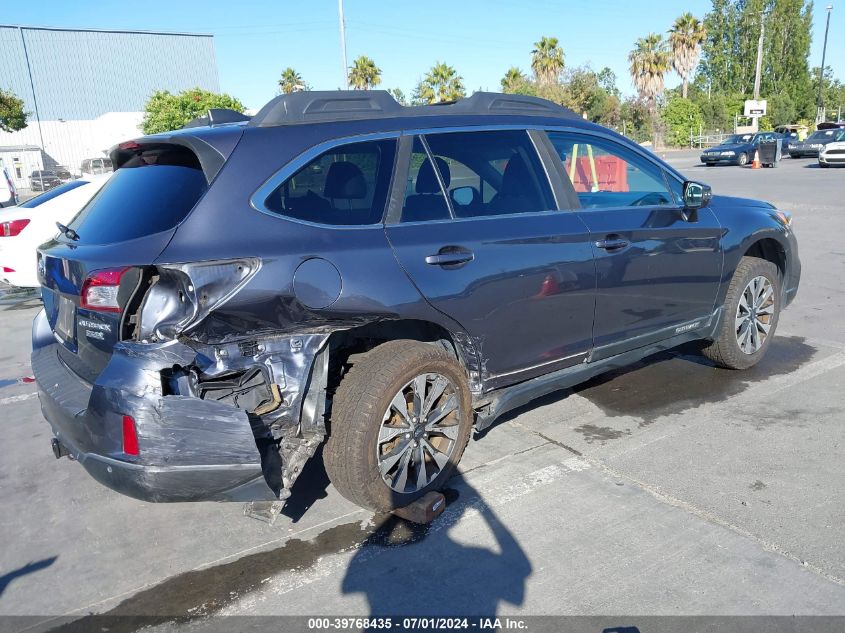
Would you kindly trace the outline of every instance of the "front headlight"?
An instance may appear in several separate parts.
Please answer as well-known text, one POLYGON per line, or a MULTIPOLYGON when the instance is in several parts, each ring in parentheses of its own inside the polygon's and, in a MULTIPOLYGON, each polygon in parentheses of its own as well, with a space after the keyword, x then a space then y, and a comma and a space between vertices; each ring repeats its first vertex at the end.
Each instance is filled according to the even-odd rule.
POLYGON ((721 154, 723 156, 734 156, 736 152, 732 151, 722 151, 721 154))
POLYGON ((793 222, 793 216, 789 211, 775 210, 775 216, 784 226, 788 228, 792 228, 793 222))

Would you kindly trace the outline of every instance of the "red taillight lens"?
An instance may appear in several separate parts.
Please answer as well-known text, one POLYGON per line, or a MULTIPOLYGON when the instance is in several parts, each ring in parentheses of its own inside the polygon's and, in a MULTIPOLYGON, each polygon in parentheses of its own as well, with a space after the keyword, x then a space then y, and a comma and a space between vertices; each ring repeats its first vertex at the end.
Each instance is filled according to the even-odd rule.
POLYGON ((14 271, 16 270, 6 266, 3 266, 2 269, 4 273, 13 273, 17 271, 14 271))
POLYGON ((128 455, 139 456, 138 438, 134 419, 130 416, 124 415, 122 419, 123 452, 128 455))
POLYGON ((31 221, 28 219, 23 219, 6 222, 3 222, 0 226, 0 236, 6 237, 18 235, 31 221))
POLYGON ((129 268, 113 268, 94 271, 87 277, 82 286, 80 308, 104 312, 120 312, 120 307, 118 301, 118 293, 121 277, 129 268))

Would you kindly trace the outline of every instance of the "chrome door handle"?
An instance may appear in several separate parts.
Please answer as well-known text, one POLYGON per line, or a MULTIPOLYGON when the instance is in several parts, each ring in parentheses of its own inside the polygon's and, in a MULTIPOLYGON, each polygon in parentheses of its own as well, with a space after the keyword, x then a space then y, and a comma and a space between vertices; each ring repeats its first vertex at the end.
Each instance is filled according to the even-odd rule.
POLYGON ((465 264, 474 260, 474 253, 466 249, 459 247, 443 247, 437 254, 426 256, 425 261, 428 265, 451 266, 455 266, 465 264))
POLYGON ((619 239, 611 239, 599 240, 594 243, 597 248, 599 248, 610 251, 617 250, 624 248, 630 245, 629 240, 619 239))

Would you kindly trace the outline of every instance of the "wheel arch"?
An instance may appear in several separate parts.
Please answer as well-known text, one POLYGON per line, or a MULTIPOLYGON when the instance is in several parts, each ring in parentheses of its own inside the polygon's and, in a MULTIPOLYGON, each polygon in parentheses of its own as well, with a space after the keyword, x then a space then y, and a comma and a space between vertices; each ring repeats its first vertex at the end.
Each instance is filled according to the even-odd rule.
POLYGON ((788 271, 788 261, 784 245, 774 237, 761 237, 747 246, 742 256, 745 257, 756 257, 770 262, 776 265, 781 275, 781 280, 786 280, 788 271))

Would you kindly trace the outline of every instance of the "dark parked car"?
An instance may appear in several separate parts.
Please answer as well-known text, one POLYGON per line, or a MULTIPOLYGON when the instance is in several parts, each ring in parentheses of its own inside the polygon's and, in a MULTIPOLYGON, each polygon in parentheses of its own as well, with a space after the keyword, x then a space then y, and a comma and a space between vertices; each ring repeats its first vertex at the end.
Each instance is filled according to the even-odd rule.
POLYGON ((705 150, 700 157, 701 162, 709 166, 721 164, 743 166, 752 161, 761 141, 770 140, 781 140, 784 136, 775 132, 761 132, 757 133, 734 134, 728 137, 719 145, 705 150))
POLYGON ((62 181, 55 171, 49 170, 35 170, 30 175, 29 179, 30 185, 30 189, 34 191, 45 191, 62 183, 62 181))
POLYGON ((835 128, 819 130, 810 135, 802 142, 792 144, 789 150, 790 156, 794 158, 809 157, 818 157, 820 150, 829 143, 845 140, 845 129, 835 128))
POLYGON ((56 457, 70 454, 100 482, 128 495, 153 501, 283 499, 324 440, 323 460, 331 480, 343 495, 363 506, 381 511, 400 506, 445 483, 460 459, 473 427, 483 431, 501 414, 551 392, 688 341, 703 341, 704 354, 720 366, 745 370, 761 361, 771 343, 781 310, 795 298, 801 270, 790 215, 764 202, 715 195, 624 137, 542 99, 480 92, 451 104, 403 108, 385 92, 299 92, 275 98, 247 123, 196 127, 121 143, 111 153, 116 172, 94 200, 38 254, 44 307, 34 321, 32 363, 44 415, 53 427, 56 457))
POLYGON ((69 170, 65 167, 61 165, 57 165, 52 169, 56 175, 62 182, 66 182, 72 180, 73 176, 69 170))

